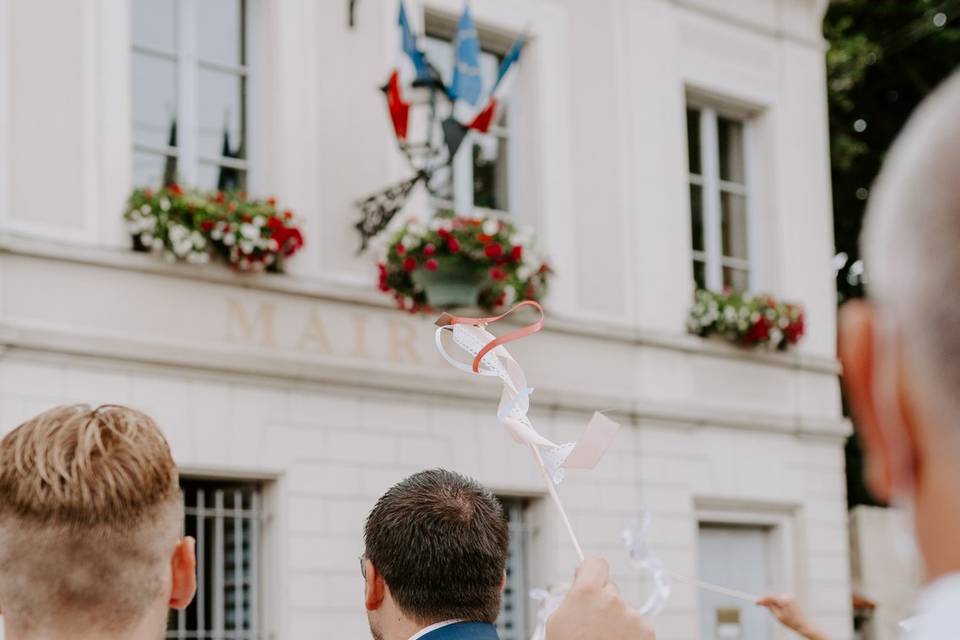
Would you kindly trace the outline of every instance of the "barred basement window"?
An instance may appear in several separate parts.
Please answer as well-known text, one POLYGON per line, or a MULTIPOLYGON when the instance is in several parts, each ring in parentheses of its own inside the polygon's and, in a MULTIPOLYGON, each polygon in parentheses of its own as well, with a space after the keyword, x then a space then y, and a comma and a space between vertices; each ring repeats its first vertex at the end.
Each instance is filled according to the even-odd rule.
POLYGON ((500 497, 509 520, 510 542, 507 570, 507 578, 501 605, 501 612, 497 622, 497 630, 501 640, 526 640, 529 636, 528 619, 529 597, 528 566, 530 529, 527 516, 526 501, 522 499, 500 497))
POLYGON ((169 614, 166 638, 181 640, 256 640, 261 638, 258 622, 259 617, 260 531, 262 512, 260 486, 255 483, 229 482, 183 479, 181 483, 185 501, 185 533, 197 540, 197 595, 186 610, 169 614))

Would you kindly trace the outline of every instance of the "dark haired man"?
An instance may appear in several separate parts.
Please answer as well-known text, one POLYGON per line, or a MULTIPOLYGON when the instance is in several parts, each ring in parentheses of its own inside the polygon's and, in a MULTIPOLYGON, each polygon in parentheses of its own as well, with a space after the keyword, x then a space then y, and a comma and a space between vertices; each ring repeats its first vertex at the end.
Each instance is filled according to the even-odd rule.
MULTIPOLYGON (((365 580, 365 603, 374 640, 498 640, 494 622, 499 612, 508 552, 508 525, 501 506, 493 494, 469 478, 444 470, 431 470, 414 474, 388 490, 378 501, 368 517, 365 529, 366 551, 361 561, 365 580)), ((608 640, 653 640, 654 635, 641 618, 626 606, 612 585, 607 584, 607 565, 601 560, 591 559, 580 567, 574 586, 548 627, 548 640, 586 640, 593 637, 608 640)))

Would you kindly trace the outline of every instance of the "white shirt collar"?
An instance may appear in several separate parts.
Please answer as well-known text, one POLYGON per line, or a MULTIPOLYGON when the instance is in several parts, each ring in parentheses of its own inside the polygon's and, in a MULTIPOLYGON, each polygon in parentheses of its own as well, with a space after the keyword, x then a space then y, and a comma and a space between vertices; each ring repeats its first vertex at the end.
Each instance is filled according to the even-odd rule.
POLYGON ((960 626, 960 572, 941 577, 930 584, 922 591, 917 603, 917 615, 904 623, 907 632, 906 637, 910 640, 950 640, 957 637, 957 630, 960 626))
POLYGON ((430 633, 441 628, 464 621, 462 620, 449 620, 437 623, 436 623, 422 629, 409 638, 409 640, 417 640, 430 633))

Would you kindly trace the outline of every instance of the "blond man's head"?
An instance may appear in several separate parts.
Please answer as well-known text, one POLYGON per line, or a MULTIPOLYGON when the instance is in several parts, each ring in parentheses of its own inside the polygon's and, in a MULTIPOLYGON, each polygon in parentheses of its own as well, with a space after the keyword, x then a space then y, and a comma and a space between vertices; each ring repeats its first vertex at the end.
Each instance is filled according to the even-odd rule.
POLYGON ((69 621, 84 628, 115 631, 138 626, 149 612, 158 609, 161 620, 168 603, 175 605, 189 592, 185 605, 193 594, 193 584, 175 584, 192 571, 192 544, 180 540, 183 512, 178 476, 167 442, 152 418, 126 407, 73 405, 53 408, 24 423, 0 441, 0 605, 8 623, 23 629, 54 629, 69 621))

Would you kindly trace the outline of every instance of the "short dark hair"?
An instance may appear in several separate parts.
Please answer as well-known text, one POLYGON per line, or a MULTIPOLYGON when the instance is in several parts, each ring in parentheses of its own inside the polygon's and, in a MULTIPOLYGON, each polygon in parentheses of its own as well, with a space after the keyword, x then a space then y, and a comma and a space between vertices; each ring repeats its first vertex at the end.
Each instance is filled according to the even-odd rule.
POLYGON ((470 478, 442 469, 434 469, 414 474, 392 487, 380 498, 367 518, 365 529, 366 556, 382 575, 397 605, 407 615, 422 625, 451 619, 494 622, 499 614, 503 576, 506 568, 509 540, 508 524, 501 504, 492 493, 470 478))

